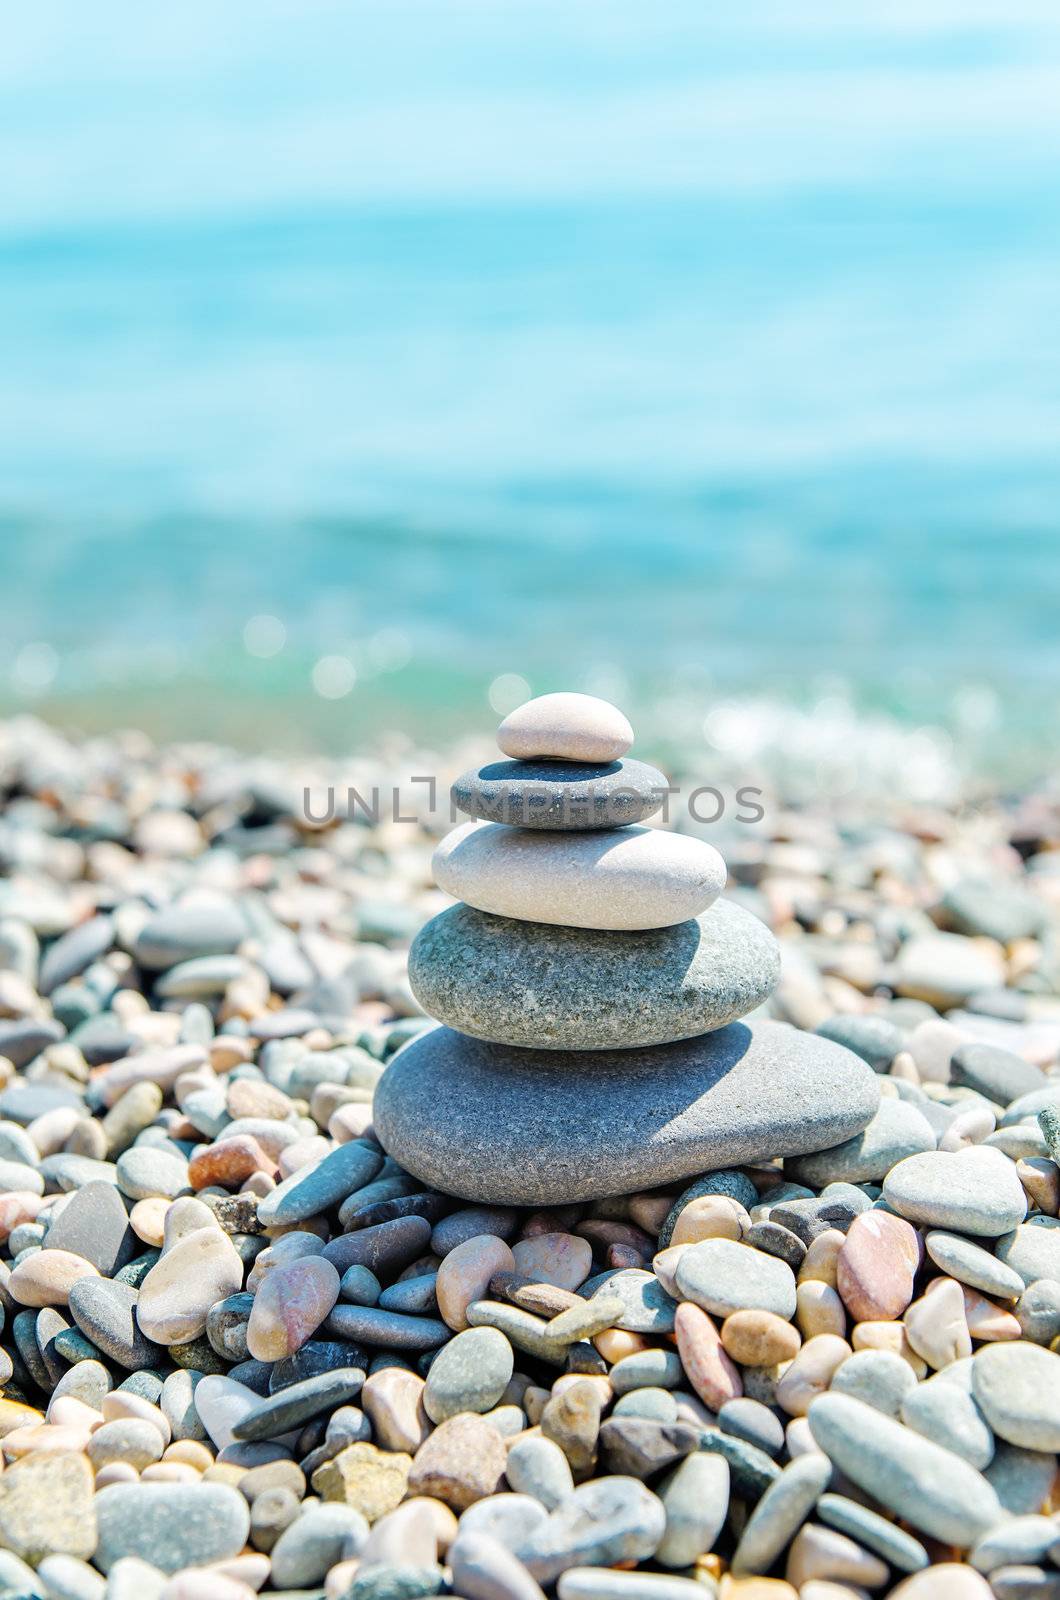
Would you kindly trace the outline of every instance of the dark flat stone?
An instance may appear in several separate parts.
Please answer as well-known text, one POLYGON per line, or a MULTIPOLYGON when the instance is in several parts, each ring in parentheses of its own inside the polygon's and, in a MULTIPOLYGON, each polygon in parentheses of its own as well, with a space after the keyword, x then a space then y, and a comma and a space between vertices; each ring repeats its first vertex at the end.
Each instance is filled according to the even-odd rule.
POLYGON ((232 1430, 235 1437, 242 1440, 274 1439, 324 1411, 330 1411, 352 1399, 359 1393, 365 1380, 365 1371, 357 1366, 329 1370, 280 1389, 237 1422, 232 1430))
POLYGON ((132 1260, 141 1247, 129 1224, 127 1210, 117 1189, 113 1184, 98 1180, 90 1182, 71 1196, 57 1219, 49 1228, 46 1238, 47 1247, 68 1251, 89 1261, 108 1279, 132 1260))
POLYGON ((658 769, 635 759, 628 758, 601 765, 556 761, 499 760, 467 771, 451 787, 452 802, 466 814, 483 820, 548 831, 576 831, 619 827, 639 822, 659 811, 667 794, 668 780, 658 769))
POLYGON ((837 1044, 774 1022, 738 1023, 689 1041, 646 1049, 583 1053, 518 1049, 485 1043, 440 1027, 418 1037, 394 1058, 375 1093, 374 1127, 387 1152, 421 1180, 471 1200, 524 1205, 563 1204, 668 1184, 712 1169, 831 1147, 866 1127, 879 1101, 879 1085, 869 1065, 837 1044))

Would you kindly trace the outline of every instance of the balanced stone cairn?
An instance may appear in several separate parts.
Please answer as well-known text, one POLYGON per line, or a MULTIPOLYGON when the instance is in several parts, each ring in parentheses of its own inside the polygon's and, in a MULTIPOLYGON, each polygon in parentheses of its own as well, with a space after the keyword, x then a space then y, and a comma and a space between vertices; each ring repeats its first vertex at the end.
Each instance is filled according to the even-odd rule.
POLYGON ((422 1032, 395 1057, 375 1094, 373 1127, 386 1150, 415 1177, 465 1199, 511 1205, 561 1205, 658 1186, 719 1167, 809 1154, 838 1144, 865 1129, 879 1104, 878 1080, 863 1059, 831 1040, 769 1020, 739 1021, 767 1001, 780 975, 780 950, 768 929, 753 915, 721 897, 726 867, 715 848, 697 839, 641 824, 661 808, 669 786, 659 770, 627 757, 634 731, 620 710, 593 696, 559 692, 528 701, 501 722, 497 743, 507 759, 470 771, 453 786, 455 803, 475 819, 444 838, 432 859, 437 884, 461 902, 429 921, 411 946, 408 978, 417 1001, 444 1026, 422 1032))

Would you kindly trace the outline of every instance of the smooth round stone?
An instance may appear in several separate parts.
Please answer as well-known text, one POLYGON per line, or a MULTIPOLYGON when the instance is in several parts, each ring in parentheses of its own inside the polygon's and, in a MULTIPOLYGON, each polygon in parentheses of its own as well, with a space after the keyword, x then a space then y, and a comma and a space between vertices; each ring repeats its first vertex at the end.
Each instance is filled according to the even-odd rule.
POLYGON ((609 702, 594 696, 573 692, 557 692, 539 696, 525 702, 506 716, 498 728, 497 743, 503 753, 520 761, 545 758, 588 763, 612 762, 625 755, 633 741, 633 730, 626 716, 609 702))
POLYGON ((339 1294, 340 1276, 332 1263, 319 1256, 307 1256, 290 1264, 272 1269, 258 1287, 247 1328, 247 1347, 251 1356, 262 1361, 277 1361, 294 1354, 323 1322, 336 1303, 339 1294))
POLYGON ((841 1044, 860 1056, 879 1073, 887 1073, 895 1056, 904 1046, 904 1034, 895 1024, 884 1017, 872 1015, 840 1014, 826 1020, 816 1028, 817 1034, 841 1044))
POLYGON ((999 1260, 1018 1274, 1028 1287, 1042 1279, 1060 1282, 1060 1219, 1036 1214, 998 1240, 996 1251, 999 1260))
POLYGON ((659 1492, 665 1515, 665 1533, 655 1553, 655 1560, 664 1567, 683 1568, 690 1566, 702 1552, 712 1550, 724 1524, 728 1512, 730 1493, 730 1472, 728 1462, 719 1455, 696 1453, 687 1457, 660 1483, 659 1492))
POLYGON ((838 1146, 786 1163, 785 1172, 796 1182, 819 1188, 834 1182, 862 1183, 882 1180, 898 1162, 911 1155, 936 1150, 936 1139, 931 1126, 915 1106, 895 1098, 883 1098, 874 1117, 863 1131, 838 1146))
POLYGON ((428 1030, 397 1053, 375 1093, 373 1127, 388 1153, 422 1181, 466 1199, 524 1205, 566 1204, 666 1184, 707 1170, 835 1145, 865 1127, 878 1105, 879 1084, 870 1067, 842 1047, 775 1022, 731 1025, 694 1040, 650 1049, 573 1056, 568 1052, 512 1049, 470 1039, 447 1028, 428 1030))
POLYGON ((716 850, 701 840, 659 829, 632 826, 616 830, 570 833, 557 838, 546 833, 483 822, 468 822, 450 833, 433 852, 432 869, 438 887, 480 911, 512 919, 584 929, 638 930, 668 927, 698 916, 716 900, 726 883, 726 865, 716 850))
POLYGON ((816 1451, 792 1460, 760 1499, 747 1523, 732 1559, 731 1568, 734 1575, 762 1574, 767 1572, 809 1515, 831 1478, 832 1465, 828 1457, 816 1451))
POLYGON ((994 1432, 1008 1442, 1028 1450, 1060 1452, 1060 1356, 1023 1340, 1013 1343, 996 1343, 983 1346, 975 1356, 972 1371, 972 1392, 994 1432))
POLYGON ((573 1491, 573 1480, 570 1465, 564 1453, 554 1441, 540 1434, 524 1436, 513 1443, 507 1455, 506 1477, 511 1488, 518 1494, 532 1497, 550 1511, 560 1505, 573 1491))
POLYGON ((543 1283, 574 1292, 588 1277, 592 1267, 592 1248, 588 1240, 580 1236, 566 1233, 546 1233, 517 1241, 511 1249, 517 1273, 538 1283, 543 1283))
POLYGON ((989 1251, 960 1236, 933 1229, 925 1235, 925 1248, 932 1261, 950 1276, 986 1294, 1004 1299, 1015 1299, 1022 1295, 1025 1287, 1022 1276, 989 1251))
POLYGON ((677 1422, 677 1404, 670 1391, 657 1388, 643 1388, 619 1397, 610 1413, 615 1417, 634 1417, 666 1423, 677 1422))
POLYGON ((957 1362, 927 1381, 916 1385, 901 1403, 901 1420, 915 1431, 956 1454, 980 1471, 988 1468, 994 1456, 995 1446, 992 1432, 972 1394, 972 1360, 968 1358, 957 1362))
POLYGON ((1050 1548, 1057 1543, 1059 1529, 1055 1520, 1046 1516, 1028 1515, 1003 1524, 976 1544, 969 1557, 970 1563, 979 1571, 989 1574, 1001 1566, 1018 1563, 1042 1562, 1047 1558, 1050 1548))
POLYGON ((970 1087, 993 1101, 1006 1106, 1020 1096, 1047 1087, 1047 1080, 1041 1069, 1012 1052, 988 1043, 972 1042, 960 1044, 951 1057, 951 1081, 955 1084, 970 1087))
POLYGON ((1001 953, 961 935, 937 932, 916 936, 902 945, 895 964, 894 987, 899 994, 925 1000, 940 1010, 948 1010, 961 1004, 979 989, 1003 986, 1005 977, 1001 953))
POLYGON ((1025 1515, 1038 1512, 1052 1493, 1056 1479, 1057 1464, 1055 1453, 1029 1450, 998 1440, 993 1458, 984 1475, 995 1491, 1003 1508, 1013 1515, 1025 1515))
POLYGON ((195 1390, 195 1407, 202 1425, 217 1448, 222 1449, 235 1442, 234 1426, 261 1405, 261 1396, 245 1385, 229 1377, 214 1373, 200 1378, 195 1390))
POLYGON ((678 1262, 675 1278, 683 1299, 689 1300, 720 1318, 742 1310, 766 1310, 786 1320, 794 1316, 796 1305, 796 1281, 791 1269, 780 1259, 731 1240, 718 1238, 706 1240, 685 1249, 678 1262))
POLYGON ((629 758, 605 764, 590 765, 551 761, 496 761, 465 773, 451 786, 452 801, 462 812, 484 821, 544 831, 564 832, 623 827, 643 821, 660 808, 668 790, 667 777, 651 765, 629 758))
MULTIPOLYGON (((547 1513, 540 1502, 526 1494, 502 1492, 480 1499, 463 1511, 459 1520, 459 1538, 466 1534, 488 1537, 509 1550, 513 1550, 546 1521, 547 1513)), ((539 1442, 552 1443, 540 1438, 539 1442)))
MULTIPOLYGON (((775 1412, 762 1402, 746 1397, 740 1397, 724 1403, 718 1414, 718 1425, 724 1431, 751 1444, 773 1456, 779 1455, 784 1446, 785 1439, 784 1430, 775 1412)), ((628 1398, 634 1399, 638 1396, 635 1390, 628 1398)), ((666 1391, 646 1391, 652 1393, 666 1391)))
POLYGON ((462 1413, 447 1419, 437 1426, 416 1454, 408 1479, 409 1493, 439 1499, 456 1511, 462 1511, 474 1502, 497 1492, 503 1480, 506 1456, 504 1442, 499 1432, 478 1414, 462 1413))
POLYGON ((374 1179, 383 1163, 379 1153, 366 1144, 351 1139, 308 1167, 298 1169, 259 1202, 258 1219, 266 1227, 303 1221, 327 1211, 374 1179))
POLYGON ((81 1332, 110 1359, 133 1371, 157 1365, 164 1357, 157 1344, 150 1341, 140 1329, 137 1315, 138 1291, 129 1284, 116 1280, 91 1277, 79 1279, 70 1292, 69 1309, 81 1332))
POLYGON ((327 1330, 341 1339, 377 1346, 383 1349, 418 1352, 437 1348, 450 1338, 451 1330, 443 1321, 420 1316, 415 1317, 371 1307, 338 1304, 327 1318, 327 1330))
POLYGON ((1025 1338, 1037 1344, 1048 1346, 1060 1333, 1060 1282, 1049 1278, 1039 1278, 1029 1285, 1021 1296, 1015 1312, 1025 1338))
POLYGON ((1000 1503, 989 1483, 961 1458, 861 1402, 844 1395, 827 1393, 813 1401, 807 1414, 815 1443, 843 1473, 880 1503, 919 1530, 964 1550, 1003 1519, 1000 1503))
POLYGON ((626 1355, 612 1367, 609 1376, 614 1394, 621 1396, 640 1388, 651 1387, 677 1388, 683 1383, 684 1375, 679 1358, 674 1351, 653 1348, 626 1355))
POLYGON ((133 943, 132 952, 139 966, 151 971, 162 971, 194 958, 231 954, 248 935, 248 927, 237 905, 219 894, 167 906, 147 919, 133 943))
POLYGON ((620 1329, 636 1333, 663 1333, 672 1331, 675 1325, 676 1303, 664 1290, 653 1273, 636 1267, 611 1272, 583 1287, 583 1294, 591 1288, 594 1296, 622 1301, 623 1311, 614 1325, 620 1329))
POLYGON ((185 1344, 197 1338, 206 1330, 208 1312, 215 1303, 237 1293, 243 1286, 243 1264, 227 1236, 218 1229, 204 1228, 190 1234, 164 1253, 142 1282, 137 1308, 139 1326, 147 1338, 164 1345, 185 1344))
POLYGON ((663 1538, 667 1521, 661 1500, 636 1479, 623 1476, 609 1476, 580 1485, 514 1552, 539 1582, 550 1582, 568 1569, 579 1565, 611 1566, 621 1562, 639 1562, 652 1556, 663 1538))
POLYGON ((168 1575, 186 1567, 226 1560, 240 1553, 249 1532, 250 1514, 246 1499, 233 1488, 221 1483, 186 1484, 169 1482, 161 1483, 115 1484, 98 1491, 95 1497, 99 1541, 92 1561, 106 1574, 120 1558, 135 1556, 168 1575))
POLYGON ((965 934, 986 936, 1002 944, 1037 935, 1048 922, 1048 911, 1044 902, 1018 884, 999 878, 969 877, 960 879, 946 891, 942 903, 953 925, 965 934))
POLYGON ((424 1406, 431 1420, 438 1424, 462 1412, 485 1413, 498 1404, 512 1375, 514 1364, 513 1348, 502 1333, 490 1327, 478 1327, 459 1332, 436 1356, 427 1375, 424 1406))
POLYGON ((328 1571, 341 1560, 346 1552, 359 1550, 368 1538, 368 1525, 363 1515, 353 1507, 337 1504, 315 1505, 304 1512, 283 1532, 271 1551, 271 1584, 282 1589, 302 1589, 322 1582, 328 1571))
POLYGON ((845 1394, 861 1400, 890 1417, 897 1418, 901 1411, 902 1403, 917 1387, 916 1377, 909 1363, 901 1356, 892 1351, 876 1349, 865 1349, 854 1352, 835 1372, 830 1385, 830 1392, 845 1394))
MULTIPOLYGON (((558 1600, 700 1600, 701 1584, 685 1578, 639 1571, 607 1571, 594 1566, 569 1569, 560 1577, 557 1587, 558 1600)), ((755 1600, 752 1594, 746 1600, 755 1600)))
MULTIPOLYGON (((566 927, 492 916, 465 905, 453 906, 426 924, 410 947, 408 976, 415 998, 429 1015, 466 1035, 535 1050, 629 1050, 703 1034, 747 1013, 767 998, 779 976, 779 946, 765 925, 733 903, 720 899, 699 917, 668 927, 629 932, 566 927)), ((385 1087, 392 1065, 379 1086, 385 1087)))
POLYGON ((913 1572, 925 1568, 929 1562, 927 1551, 919 1541, 892 1522, 859 1503, 837 1494, 822 1494, 814 1510, 821 1521, 869 1549, 900 1571, 913 1572))
POLYGON ((65 1251, 47 1248, 30 1250, 14 1267, 7 1282, 7 1290, 13 1300, 27 1307, 42 1307, 65 1306, 68 1302, 71 1289, 78 1280, 87 1276, 98 1277, 97 1269, 82 1257, 65 1251))
POLYGON ((134 1201, 159 1196, 172 1200, 189 1188, 188 1164, 182 1157, 144 1144, 131 1146, 117 1159, 117 1185, 127 1197, 134 1201))
POLYGON ((438 1308, 442 1318, 453 1330, 460 1331, 468 1326, 467 1309, 470 1304, 486 1297, 490 1281, 495 1273, 515 1270, 513 1253, 506 1243, 492 1234, 483 1234, 466 1240, 448 1252, 439 1266, 435 1287, 438 1308))
POLYGON ((93 1182, 73 1194, 49 1228, 47 1239, 49 1248, 64 1250, 84 1258, 106 1276, 111 1277, 133 1257, 138 1245, 130 1227, 128 1213, 116 1186, 103 1182, 93 1182))
POLYGON ((988 1237, 1003 1235, 1022 1222, 1027 1210, 1027 1199, 1012 1160, 998 1151, 976 1145, 954 1153, 938 1151, 910 1156, 896 1165, 883 1180, 883 1195, 888 1205, 911 1222, 988 1237))

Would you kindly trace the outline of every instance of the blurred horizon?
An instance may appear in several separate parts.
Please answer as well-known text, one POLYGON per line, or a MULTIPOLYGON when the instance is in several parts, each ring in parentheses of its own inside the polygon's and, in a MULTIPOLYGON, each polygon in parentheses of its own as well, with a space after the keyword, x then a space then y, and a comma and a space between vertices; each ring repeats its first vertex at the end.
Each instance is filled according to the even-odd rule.
POLYGON ((7 380, 0 392, 0 567, 8 613, 0 654, 0 714, 27 709, 89 730, 134 722, 158 734, 337 749, 394 727, 439 740, 488 725, 513 676, 535 692, 564 685, 614 693, 643 716, 655 746, 690 740, 736 754, 805 744, 810 762, 862 761, 889 740, 895 772, 921 760, 1022 777, 1054 762, 1060 638, 1055 622, 1060 471, 1060 16, 1046 4, 935 6, 756 3, 734 15, 675 0, 661 6, 417 0, 377 6, 237 1, 148 16, 126 4, 46 3, 9 17, 0 80, 4 95, 0 299, 7 380))

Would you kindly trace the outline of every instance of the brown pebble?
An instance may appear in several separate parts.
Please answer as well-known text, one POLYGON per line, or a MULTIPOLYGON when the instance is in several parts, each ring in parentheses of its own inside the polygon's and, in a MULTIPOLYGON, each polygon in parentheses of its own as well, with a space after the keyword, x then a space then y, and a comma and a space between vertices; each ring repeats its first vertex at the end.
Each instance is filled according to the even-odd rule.
POLYGON ((498 1491, 503 1480, 506 1462, 505 1442, 499 1432, 488 1422, 477 1415, 462 1413, 447 1420, 437 1427, 417 1452, 408 1477, 409 1493, 438 1499, 457 1512, 498 1491))
POLYGON ((727 1353, 742 1366, 771 1366, 794 1359, 801 1346, 801 1338, 796 1328, 775 1313, 759 1309, 746 1309, 734 1312, 723 1320, 720 1332, 721 1341, 727 1353))

